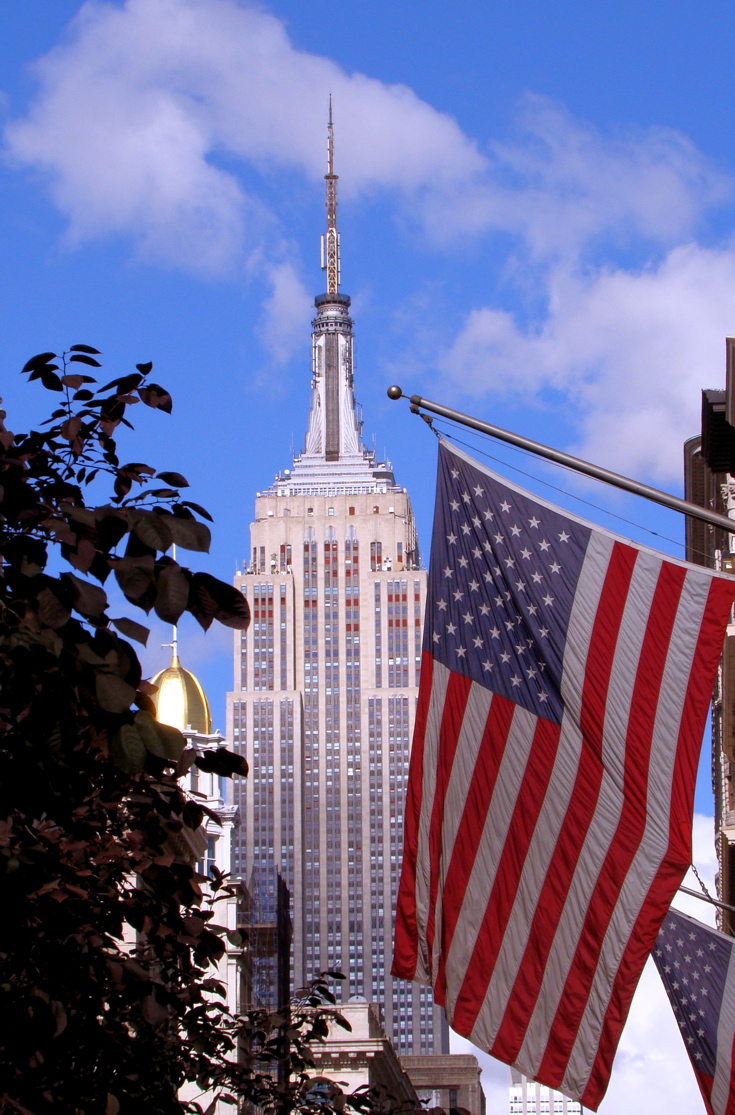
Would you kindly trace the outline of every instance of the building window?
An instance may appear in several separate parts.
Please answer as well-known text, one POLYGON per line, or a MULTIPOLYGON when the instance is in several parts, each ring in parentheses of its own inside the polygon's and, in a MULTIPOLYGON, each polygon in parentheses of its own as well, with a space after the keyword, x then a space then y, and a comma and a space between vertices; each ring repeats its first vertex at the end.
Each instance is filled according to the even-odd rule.
POLYGON ((215 866, 215 859, 216 837, 212 836, 207 836, 207 847, 204 862, 203 860, 204 873, 206 876, 211 877, 215 866))

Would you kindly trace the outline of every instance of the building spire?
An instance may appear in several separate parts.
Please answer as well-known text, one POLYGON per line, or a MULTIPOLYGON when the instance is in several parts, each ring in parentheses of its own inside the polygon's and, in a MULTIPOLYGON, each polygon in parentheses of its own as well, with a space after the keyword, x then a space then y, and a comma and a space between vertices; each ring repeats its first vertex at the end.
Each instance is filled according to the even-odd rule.
POLYGON ((337 185, 338 177, 334 172, 334 144, 331 93, 329 99, 328 140, 328 167, 325 179, 327 184, 326 193, 327 226, 326 234, 321 241, 321 267, 327 274, 326 294, 338 294, 340 279, 340 243, 337 228, 337 185))

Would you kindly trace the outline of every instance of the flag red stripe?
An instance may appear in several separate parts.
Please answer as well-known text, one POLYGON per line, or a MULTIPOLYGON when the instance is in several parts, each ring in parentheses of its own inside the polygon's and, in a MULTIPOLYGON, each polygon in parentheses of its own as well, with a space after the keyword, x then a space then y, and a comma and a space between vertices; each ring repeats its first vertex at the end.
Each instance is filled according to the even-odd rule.
POLYGON ((711 1095, 713 1084, 713 1080, 712 1076, 700 1071, 694 1065, 695 1078, 699 1087, 706 1110, 711 1115, 735 1115, 730 1110, 729 1105, 727 1112, 715 1113, 714 1109, 711 1102, 711 1095))
POLYGON ((419 821, 422 804, 424 741, 433 680, 434 659, 430 653, 423 651, 417 708, 410 762, 410 767, 404 819, 404 853, 395 922, 394 956, 392 974, 411 980, 415 974, 418 956, 418 933, 416 917, 416 867, 419 821))
MULTIPOLYGON (((731 1061, 730 1086, 726 1110, 723 1115, 735 1115, 735 1035, 731 1049, 731 1061)), ((711 1085, 710 1087, 710 1095, 711 1093, 711 1085)), ((711 1110, 711 1105, 709 1105, 711 1110)))
POLYGON ((435 1000, 441 1004, 445 1003, 445 978, 446 962, 468 883, 474 865, 476 852, 488 813, 513 716, 517 706, 506 698, 494 693, 490 706, 462 816, 455 839, 443 893, 442 920, 442 946, 440 963, 435 984, 435 1000))
POLYGON ((618 1042, 642 968, 653 947, 663 919, 691 861, 691 822, 696 769, 716 665, 721 653, 721 636, 732 603, 733 591, 731 582, 714 578, 711 582, 682 712, 673 772, 668 849, 641 909, 618 968, 599 1041, 598 1050, 582 1100, 584 1105, 596 1109, 605 1092, 618 1042))
MULTIPOLYGON (((723 1115, 735 1115, 735 1035, 731 1049, 731 1061, 730 1086, 726 1110, 723 1115)), ((711 1086, 710 1093, 711 1095, 711 1086)))
POLYGON ((493 1055, 510 1063, 515 1061, 538 997, 553 939, 548 926, 555 926, 560 918, 581 849, 596 808, 602 777, 602 735, 607 692, 616 644, 637 554, 627 546, 616 543, 613 547, 591 635, 582 698, 581 718, 584 736, 574 788, 536 907, 526 947, 502 1022, 490 1051, 493 1055))
POLYGON ((713 577, 709 590, 688 685, 688 698, 682 713, 680 735, 677 749, 671 799, 670 847, 677 847, 679 858, 688 865, 691 861, 691 825, 696 775, 702 739, 707 719, 717 667, 722 651, 723 634, 733 603, 733 586, 731 581, 713 577))
POLYGON ((665 563, 661 567, 650 608, 639 660, 640 666, 633 691, 625 747, 624 785, 622 806, 615 834, 594 887, 579 940, 552 1026, 553 1038, 538 1069, 538 1076, 561 1086, 569 1058, 583 1017, 608 927, 626 877, 632 865, 646 828, 649 767, 651 746, 661 685, 685 575, 683 567, 665 563))
POLYGON ((492 889, 470 962, 453 1011, 453 1026, 460 1033, 469 1034, 485 997, 502 940, 512 910, 525 860, 554 764, 560 735, 560 727, 549 721, 538 718, 523 781, 517 798, 492 889))
POLYGON ((446 793, 472 681, 465 676, 452 672, 449 676, 442 717, 437 758, 436 784, 429 837, 430 887, 426 936, 428 956, 431 963, 435 930, 435 916, 441 854, 441 837, 446 793))

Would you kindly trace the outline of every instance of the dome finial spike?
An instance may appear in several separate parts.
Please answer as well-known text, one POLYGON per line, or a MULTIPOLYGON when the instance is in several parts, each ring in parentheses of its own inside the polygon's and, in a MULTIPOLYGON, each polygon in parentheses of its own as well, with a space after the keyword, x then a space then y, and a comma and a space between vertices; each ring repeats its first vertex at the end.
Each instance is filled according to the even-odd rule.
MULTIPOLYGON (((176 624, 172 624, 172 640, 170 644, 163 644, 164 647, 170 647, 172 650, 172 654, 170 667, 178 667, 180 664, 178 652, 178 629, 176 624)), ((175 562, 176 560, 176 546, 174 542, 172 546, 172 557, 175 562)))

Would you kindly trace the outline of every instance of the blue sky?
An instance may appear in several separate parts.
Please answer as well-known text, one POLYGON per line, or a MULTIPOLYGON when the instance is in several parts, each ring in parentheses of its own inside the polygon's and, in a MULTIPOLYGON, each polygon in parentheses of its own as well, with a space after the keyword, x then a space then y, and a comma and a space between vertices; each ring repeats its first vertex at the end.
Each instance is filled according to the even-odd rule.
MULTIPOLYGON (((0 8, 0 106, 4 134, 0 176, 0 318, 5 349, 2 388, 11 429, 45 418, 43 392, 16 374, 29 355, 84 341, 103 350, 107 379, 147 359, 175 399, 173 416, 139 412, 124 456, 186 473, 192 493, 216 517, 213 552, 197 564, 228 579, 247 552, 253 498, 301 445, 308 407, 311 302, 323 287, 319 265, 327 97, 334 96, 343 290, 352 295, 356 329, 356 393, 365 410, 366 434, 389 456, 415 504, 424 551, 428 551, 435 447, 426 426, 384 395, 391 381, 674 491, 681 490, 681 442, 698 430, 699 388, 724 382, 724 336, 735 331, 735 160, 733 141, 735 9, 723 2, 528 2, 381 0, 317 7, 287 0, 252 5, 234 0, 133 0, 111 3, 27 0, 0 8)), ((626 1035, 605 1111, 700 1111, 691 1075, 652 985, 626 1035)), ((486 450, 536 479, 508 475, 606 525, 649 543, 654 529, 664 549, 681 554, 682 524, 676 516, 582 482, 502 448, 486 450), (565 489, 560 495, 538 485, 544 478, 565 489)), ((181 633, 186 663, 201 675, 220 726, 232 668, 229 634, 186 624, 181 633)), ((151 672, 165 661, 168 633, 154 623, 146 663, 151 672)), ((713 871, 708 822, 697 835, 703 869, 713 871)), ((705 761, 697 808, 710 809, 705 761)), ((502 1074, 489 1074, 488 1089, 505 1087, 502 1074)))

